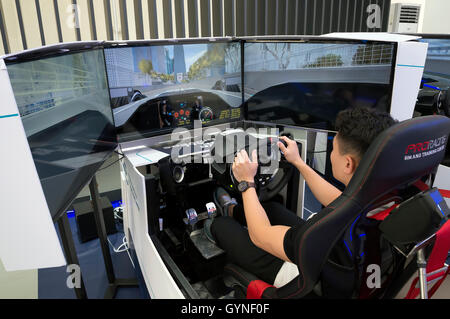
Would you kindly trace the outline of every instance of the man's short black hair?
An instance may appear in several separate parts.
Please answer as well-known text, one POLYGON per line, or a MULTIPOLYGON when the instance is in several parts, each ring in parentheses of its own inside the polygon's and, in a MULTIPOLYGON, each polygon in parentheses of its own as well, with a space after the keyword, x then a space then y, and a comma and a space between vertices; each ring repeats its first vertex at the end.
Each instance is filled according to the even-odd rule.
POLYGON ((385 112, 381 112, 371 108, 351 108, 342 111, 337 115, 335 126, 338 133, 340 152, 342 154, 352 154, 357 156, 359 161, 376 137, 383 131, 398 122, 385 112))

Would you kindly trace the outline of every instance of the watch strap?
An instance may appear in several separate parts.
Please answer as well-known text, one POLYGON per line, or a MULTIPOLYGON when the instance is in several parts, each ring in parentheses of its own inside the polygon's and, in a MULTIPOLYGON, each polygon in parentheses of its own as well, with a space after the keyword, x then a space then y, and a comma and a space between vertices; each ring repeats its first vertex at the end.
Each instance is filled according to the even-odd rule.
POLYGON ((241 190, 241 187, 239 187, 239 190, 242 192, 244 192, 250 188, 256 188, 256 184, 254 182, 250 182, 244 181, 239 184, 241 184, 245 183, 245 187, 241 190))

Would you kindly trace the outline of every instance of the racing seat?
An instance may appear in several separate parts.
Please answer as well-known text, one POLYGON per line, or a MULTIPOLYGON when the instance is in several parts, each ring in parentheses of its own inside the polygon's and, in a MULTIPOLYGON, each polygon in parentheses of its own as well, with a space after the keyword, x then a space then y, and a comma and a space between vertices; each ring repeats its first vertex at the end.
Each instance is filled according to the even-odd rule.
POLYGON ((440 269, 440 275, 445 277, 448 272, 442 268, 449 250, 450 222, 447 217, 448 211, 439 218, 433 213, 431 208, 407 210, 412 206, 403 203, 428 196, 418 184, 432 180, 438 166, 444 158, 445 148, 450 131, 450 119, 443 116, 427 116, 403 121, 382 132, 371 145, 361 161, 352 179, 342 195, 316 215, 308 220, 302 229, 298 254, 294 260, 299 270, 299 275, 282 287, 275 287, 260 280, 236 265, 227 263, 224 270, 236 280, 247 298, 306 298, 310 297, 387 298, 395 296, 417 269, 417 263, 410 257, 420 255, 419 266, 424 270, 423 264, 430 255, 439 255, 433 262, 433 268, 440 269), (372 265, 379 266, 381 283, 369 285, 372 265), (339 251, 347 252, 346 259, 338 258, 339 251), (439 233, 440 240, 430 240, 439 233))

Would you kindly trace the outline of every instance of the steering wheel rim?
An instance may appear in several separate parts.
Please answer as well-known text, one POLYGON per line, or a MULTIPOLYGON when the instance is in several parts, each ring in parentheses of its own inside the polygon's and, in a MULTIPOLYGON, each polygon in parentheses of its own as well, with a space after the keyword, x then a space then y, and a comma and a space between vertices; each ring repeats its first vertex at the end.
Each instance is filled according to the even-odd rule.
MULTIPOLYGON (((279 162, 279 166, 273 174, 263 182, 260 181, 261 176, 260 169, 260 162, 258 168, 258 172, 255 176, 255 181, 258 197, 261 202, 270 200, 275 196, 287 185, 291 178, 294 172, 294 166, 285 160, 278 158, 279 162), (283 176, 277 181, 276 177, 280 175, 282 172, 283 176), (274 181, 277 183, 274 185, 274 181)), ((229 171, 231 180, 236 189, 239 184, 234 176, 232 169, 232 164, 229 164, 229 171)))
POLYGON ((287 162, 286 167, 280 167, 277 172, 276 175, 283 173, 283 175, 279 182, 274 185, 272 185, 276 179, 275 175, 270 182, 258 192, 258 197, 260 201, 267 201, 271 199, 275 196, 287 185, 291 178, 294 172, 294 166, 287 162))

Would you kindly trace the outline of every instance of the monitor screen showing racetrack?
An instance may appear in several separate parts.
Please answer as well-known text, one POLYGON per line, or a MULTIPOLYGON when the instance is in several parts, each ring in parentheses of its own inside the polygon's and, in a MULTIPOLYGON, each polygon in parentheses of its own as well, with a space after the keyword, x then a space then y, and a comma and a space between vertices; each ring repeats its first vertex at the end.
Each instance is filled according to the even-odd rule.
POLYGON ((241 119, 242 93, 241 86, 241 46, 239 42, 211 42, 202 44, 180 44, 106 48, 105 53, 111 101, 119 142, 134 140, 167 133, 178 127, 193 127, 196 120, 201 121, 201 125, 212 125, 241 119))
MULTIPOLYGON (((98 169, 117 147, 117 141, 110 104, 103 50, 99 49, 69 52, 69 48, 53 52, 58 56, 48 57, 40 57, 38 52, 32 59, 16 63, 6 64, 15 98, 34 161, 49 208, 53 218, 61 216, 98 169)), ((20 54, 17 60, 10 61, 20 61, 20 54)))
POLYGON ((450 36, 447 38, 423 38, 419 41, 428 43, 428 51, 422 82, 422 88, 418 97, 427 95, 429 96, 441 90, 448 90, 450 87, 450 36))
MULTIPOLYGON (((450 35, 435 35, 431 38, 426 37, 430 35, 423 35, 421 42, 428 43, 428 52, 423 75, 421 88, 419 92, 416 106, 414 116, 423 116, 435 114, 450 116, 450 85, 450 35), (442 100, 440 110, 437 105, 437 97, 441 95, 442 100), (445 95, 445 99, 442 98, 445 95), (445 107, 443 104, 447 104, 445 107)), ((443 165, 450 167, 450 140, 446 149, 446 156, 442 164, 443 165)))
POLYGON ((244 55, 244 97, 248 113, 248 120, 267 122, 271 121, 280 124, 301 126, 329 130, 334 130, 334 123, 337 113, 344 109, 354 107, 370 107, 389 112, 392 89, 393 64, 395 60, 395 43, 373 43, 312 41, 303 43, 295 42, 249 42, 245 44, 244 55))

